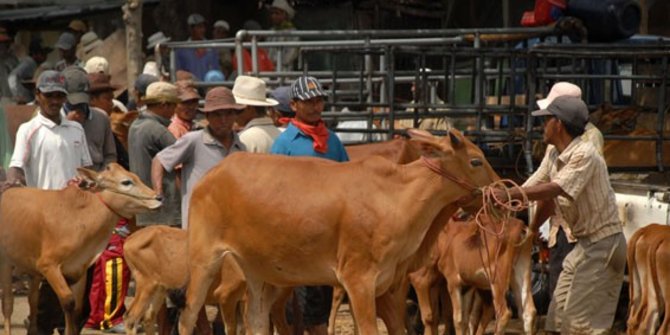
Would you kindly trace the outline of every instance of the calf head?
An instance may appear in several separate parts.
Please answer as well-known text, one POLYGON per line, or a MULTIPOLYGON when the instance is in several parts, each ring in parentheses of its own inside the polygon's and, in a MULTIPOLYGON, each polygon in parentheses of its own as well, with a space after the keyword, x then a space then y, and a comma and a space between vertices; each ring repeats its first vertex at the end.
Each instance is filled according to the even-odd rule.
POLYGON ((84 168, 78 168, 78 173, 83 179, 85 184, 99 194, 104 203, 116 212, 125 217, 130 217, 136 214, 150 211, 161 206, 161 202, 156 192, 147 186, 134 174, 126 170, 117 163, 111 163, 100 173, 84 168))
POLYGON ((433 162, 439 169, 438 173, 449 179, 465 192, 472 196, 459 204, 466 210, 472 210, 481 206, 480 188, 500 179, 488 162, 479 147, 472 142, 456 129, 449 130, 449 135, 439 139, 426 131, 411 129, 407 131, 414 143, 418 144, 422 159, 433 162))

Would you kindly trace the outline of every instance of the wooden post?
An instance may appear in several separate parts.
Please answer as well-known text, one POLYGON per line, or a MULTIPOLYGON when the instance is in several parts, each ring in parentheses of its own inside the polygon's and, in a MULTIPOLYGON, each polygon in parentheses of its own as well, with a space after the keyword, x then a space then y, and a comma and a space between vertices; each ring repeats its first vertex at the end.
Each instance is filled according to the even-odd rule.
POLYGON ((125 5, 123 5, 123 16, 126 32, 126 47, 127 55, 126 59, 127 75, 127 81, 129 90, 141 72, 143 63, 142 46, 142 0, 127 0, 125 5))
MULTIPOLYGON (((647 35, 649 30, 648 31, 649 25, 649 9, 647 6, 647 0, 641 0, 639 1, 641 12, 641 17, 640 28, 639 30, 641 35, 647 35)), ((652 3, 653 5, 653 0, 652 3)))

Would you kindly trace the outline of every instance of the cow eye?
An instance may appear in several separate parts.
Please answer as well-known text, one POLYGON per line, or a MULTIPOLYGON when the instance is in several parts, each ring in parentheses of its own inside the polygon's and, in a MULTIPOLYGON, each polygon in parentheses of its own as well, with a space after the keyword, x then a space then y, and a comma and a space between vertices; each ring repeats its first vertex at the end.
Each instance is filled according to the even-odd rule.
POLYGON ((124 186, 129 186, 133 185, 133 182, 130 180, 125 180, 120 183, 124 186))
POLYGON ((483 162, 479 159, 475 158, 470 161, 471 165, 474 167, 482 166, 483 164, 483 162))

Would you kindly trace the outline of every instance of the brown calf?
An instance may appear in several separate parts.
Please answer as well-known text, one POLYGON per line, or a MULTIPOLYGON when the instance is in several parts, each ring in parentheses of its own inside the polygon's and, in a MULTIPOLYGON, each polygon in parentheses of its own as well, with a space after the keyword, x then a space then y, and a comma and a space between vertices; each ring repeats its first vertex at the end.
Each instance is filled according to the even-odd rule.
POLYGON ((106 246, 115 225, 121 217, 131 217, 136 214, 158 208, 161 204, 155 192, 141 182, 137 176, 127 171, 117 164, 112 163, 102 172, 98 173, 82 168, 78 169, 80 175, 95 187, 89 192, 73 186, 57 191, 43 190, 32 188, 15 188, 7 190, 2 196, 0 207, 0 275, 3 291, 2 302, 5 319, 5 333, 10 335, 13 306, 13 294, 11 288, 12 267, 16 267, 29 273, 33 279, 30 288, 30 333, 36 332, 36 309, 39 281, 43 276, 54 290, 65 313, 67 335, 77 334, 76 318, 81 306, 82 279, 87 269, 106 246))

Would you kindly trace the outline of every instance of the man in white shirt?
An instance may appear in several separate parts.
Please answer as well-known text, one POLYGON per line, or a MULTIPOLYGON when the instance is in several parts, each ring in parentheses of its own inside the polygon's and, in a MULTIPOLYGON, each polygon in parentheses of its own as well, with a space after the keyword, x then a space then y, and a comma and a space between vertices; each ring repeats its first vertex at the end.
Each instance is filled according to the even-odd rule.
POLYGON ((258 78, 247 76, 238 76, 236 80, 232 91, 235 98, 236 103, 246 105, 245 109, 237 115, 236 122, 237 126, 241 128, 239 135, 241 141, 249 152, 265 153, 269 153, 274 141, 281 133, 267 113, 266 107, 279 105, 277 101, 270 98, 266 98, 266 86, 264 81, 258 78))
POLYGON ((19 127, 15 141, 15 146, 8 173, 8 181, 42 189, 60 189, 66 186, 68 181, 76 175, 78 167, 88 167, 92 164, 83 127, 78 123, 63 118, 60 111, 67 95, 63 77, 59 72, 49 70, 43 72, 38 79, 36 94, 38 109, 37 115, 19 127))
MULTIPOLYGON (((9 165, 8 178, 8 183, 16 185, 21 184, 31 187, 52 190, 64 188, 69 180, 77 174, 77 167, 91 167, 92 163, 83 127, 78 123, 67 119, 61 115, 61 108, 66 100, 67 93, 64 76, 60 72, 48 70, 42 73, 37 81, 36 100, 39 107, 37 115, 19 127, 16 135, 14 152, 9 165)), ((57 297, 47 282, 43 280, 40 290, 37 315, 37 322, 38 334, 52 334, 54 328, 61 328, 63 324, 63 314, 57 297)))

